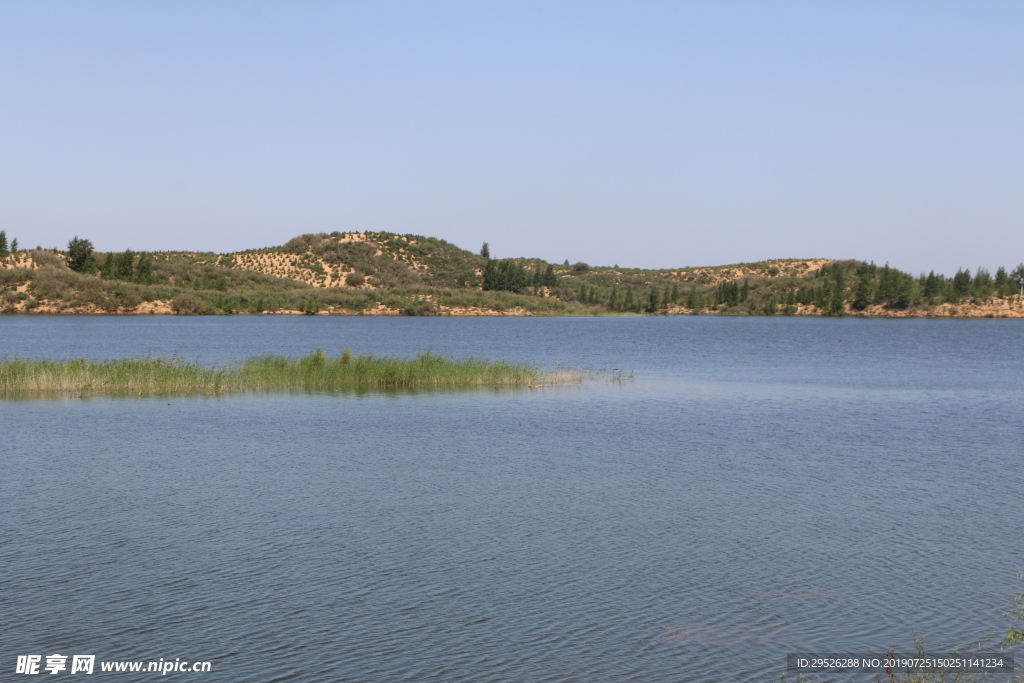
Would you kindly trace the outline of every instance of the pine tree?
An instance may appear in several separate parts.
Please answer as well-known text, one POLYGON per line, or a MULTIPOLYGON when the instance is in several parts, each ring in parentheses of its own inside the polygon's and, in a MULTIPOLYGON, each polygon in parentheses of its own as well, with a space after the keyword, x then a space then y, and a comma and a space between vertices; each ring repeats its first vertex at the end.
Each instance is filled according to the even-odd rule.
POLYGON ((1020 294, 1024 296, 1024 263, 1020 263, 1010 274, 1009 278, 1020 287, 1020 294))
POLYGON ((134 276, 134 252, 129 249, 115 257, 113 274, 114 278, 124 280, 131 280, 134 276))
POLYGON ((992 287, 992 279, 988 270, 984 268, 978 268, 972 284, 972 293, 977 297, 982 298, 986 298, 991 295, 992 287))
POLYGON ((914 280, 912 276, 894 269, 893 271, 894 293, 891 305, 896 308, 906 308, 913 301, 914 295, 914 280))
POLYGON ((135 275, 136 281, 142 284, 151 284, 155 283, 156 279, 153 268, 152 257, 147 253, 143 252, 139 257, 135 275))
POLYGON ((489 260, 484 268, 482 288, 486 291, 509 291, 515 293, 522 293, 533 281, 527 270, 522 266, 510 260, 489 260))
POLYGON ((488 261, 483 270, 483 279, 482 288, 486 291, 496 291, 498 288, 498 280, 497 263, 493 261, 488 261))
POLYGON ((10 251, 13 254, 17 254, 19 250, 18 245, 18 241, 15 237, 11 242, 10 251))
POLYGON ((828 314, 834 316, 842 316, 845 312, 844 306, 846 297, 844 275, 842 269, 836 268, 835 273, 835 281, 831 298, 828 308, 828 314))
POLYGON ((557 278, 555 274, 554 267, 552 264, 549 264, 545 272, 544 279, 544 286, 553 287, 557 285, 557 278))
POLYGON ((994 284, 997 294, 1001 296, 1005 296, 1011 292, 1008 291, 1010 286, 1010 279, 1005 268, 1000 266, 995 273, 994 284))
POLYGON ((858 277, 853 294, 853 300, 851 303, 851 307, 856 310, 864 310, 873 302, 873 278, 869 272, 862 272, 858 277))
POLYGON ((619 291, 617 287, 612 289, 608 302, 607 307, 609 310, 616 311, 619 309, 619 291))
POLYGON ((878 285, 875 298, 875 303, 888 305, 895 299, 895 283, 893 270, 886 264, 879 272, 878 285))
POLYGON ((696 313, 703 308, 703 304, 701 295, 696 286, 691 286, 686 297, 686 307, 690 309, 694 313, 696 313))
POLYGON ((490 254, 489 245, 486 241, 482 245, 480 252, 480 256, 487 259, 491 259, 490 254))
POLYGON ((67 255, 68 253, 68 267, 72 270, 78 272, 89 272, 95 269, 95 258, 93 255, 93 244, 88 240, 75 236, 68 244, 67 255))
POLYGON ((112 253, 107 253, 107 254, 100 270, 100 277, 106 279, 113 279, 114 275, 116 256, 112 253))
POLYGON ((972 283, 972 279, 969 270, 960 269, 953 278, 952 283, 952 293, 955 301, 964 297, 969 296, 972 283))
POLYGON ((724 304, 728 306, 734 306, 738 304, 740 299, 740 289, 737 282, 732 281, 730 282, 722 282, 718 287, 716 293, 716 303, 720 304, 724 304))
POLYGON ((660 307, 660 299, 657 287, 653 287, 650 291, 647 306, 647 312, 656 312, 660 307))
POLYGON ((0 230, 0 258, 6 258, 10 253, 8 246, 7 234, 5 230, 0 230))
POLYGON ((516 293, 522 293, 528 285, 528 277, 525 269, 523 266, 511 261, 505 261, 508 265, 507 276, 507 290, 516 293))
POLYGON ((924 280, 923 289, 923 296, 928 303, 934 298, 938 296, 940 292, 939 290, 940 286, 939 282, 940 278, 931 270, 929 274, 924 280))

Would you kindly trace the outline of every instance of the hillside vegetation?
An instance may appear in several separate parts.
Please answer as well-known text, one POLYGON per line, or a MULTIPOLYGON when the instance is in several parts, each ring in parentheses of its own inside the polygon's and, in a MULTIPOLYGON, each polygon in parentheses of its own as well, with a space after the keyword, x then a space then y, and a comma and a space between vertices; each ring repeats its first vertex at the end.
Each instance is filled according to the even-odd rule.
POLYGON ((7 245, 7 236, 0 231, 0 313, 182 314, 549 315, 658 314, 927 316, 956 317, 1024 317, 1024 268, 961 270, 951 277, 934 273, 916 277, 892 268, 854 260, 784 259, 724 266, 654 270, 591 266, 583 262, 555 264, 532 258, 492 259, 486 245, 478 255, 436 238, 388 233, 324 233, 299 235, 281 246, 226 254, 186 252, 100 253, 87 240, 74 237, 65 249, 14 250, 7 245))

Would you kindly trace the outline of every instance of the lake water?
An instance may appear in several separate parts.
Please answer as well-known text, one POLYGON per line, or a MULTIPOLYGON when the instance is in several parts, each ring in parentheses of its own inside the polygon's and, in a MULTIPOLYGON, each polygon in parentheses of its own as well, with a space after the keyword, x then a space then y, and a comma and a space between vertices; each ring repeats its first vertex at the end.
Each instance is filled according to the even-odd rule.
POLYGON ((938 654, 988 634, 1005 635, 1024 564, 1024 326, 1021 322, 697 317, 490 319, 296 317, 170 318, 0 317, 0 355, 45 358, 175 355, 216 365, 263 353, 304 354, 315 348, 405 356, 423 351, 595 369, 635 370, 635 380, 536 390, 242 396, 209 398, 0 401, 0 668, 7 681, 18 654, 95 654, 98 660, 212 661, 211 673, 172 673, 178 681, 778 681, 788 652, 883 653, 889 646, 909 650, 914 631, 938 654))

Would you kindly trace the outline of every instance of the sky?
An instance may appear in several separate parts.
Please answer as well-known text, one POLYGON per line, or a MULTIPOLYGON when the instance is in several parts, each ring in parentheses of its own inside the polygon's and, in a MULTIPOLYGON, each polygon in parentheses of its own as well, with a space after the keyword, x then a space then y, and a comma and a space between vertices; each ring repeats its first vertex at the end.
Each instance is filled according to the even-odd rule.
POLYGON ((476 252, 486 240, 493 255, 650 268, 714 265, 778 258, 855 258, 917 272, 1013 266, 1024 260, 1024 4, 1018 1, 654 2, 519 2, 105 1, 0 0, 0 227, 23 246, 62 247, 77 234, 100 249, 231 251, 277 245, 306 232, 387 231, 435 236, 476 252))

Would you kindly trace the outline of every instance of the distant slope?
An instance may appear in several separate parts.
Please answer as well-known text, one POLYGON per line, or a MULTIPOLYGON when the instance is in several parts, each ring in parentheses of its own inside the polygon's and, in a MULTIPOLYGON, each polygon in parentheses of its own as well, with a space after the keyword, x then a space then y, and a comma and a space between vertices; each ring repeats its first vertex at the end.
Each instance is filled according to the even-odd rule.
POLYGON ((306 234, 290 240, 283 247, 248 251, 231 255, 236 267, 304 282, 314 287, 338 287, 349 286, 371 288, 403 286, 467 287, 476 286, 480 270, 480 258, 441 239, 386 233, 335 233, 306 234))
POLYGON ((652 314, 933 316, 940 317, 1024 317, 1024 305, 1015 280, 1002 268, 992 277, 987 271, 915 278, 897 270, 852 260, 780 259, 733 265, 654 270, 549 263, 536 258, 488 259, 439 239, 415 235, 337 232, 299 235, 281 246, 223 254, 184 252, 90 254, 87 258, 45 249, 0 256, 0 312, 15 313, 406 315, 567 315, 652 314), (77 260, 80 273, 70 270, 77 260))

